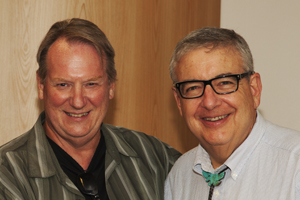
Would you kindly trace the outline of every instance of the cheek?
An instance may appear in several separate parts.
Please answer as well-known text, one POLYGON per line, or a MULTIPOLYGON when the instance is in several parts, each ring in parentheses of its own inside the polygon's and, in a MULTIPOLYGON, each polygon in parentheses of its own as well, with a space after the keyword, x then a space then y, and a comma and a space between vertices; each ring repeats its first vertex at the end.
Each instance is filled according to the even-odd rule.
POLYGON ((94 91, 96 92, 92 92, 87 95, 87 97, 90 103, 91 102, 94 106, 98 107, 105 106, 108 104, 109 96, 109 91, 94 91))
POLYGON ((199 105, 200 104, 199 100, 195 99, 188 99, 187 101, 183 100, 182 102, 181 100, 181 107, 182 113, 184 118, 187 118, 194 117, 198 111, 199 105))
POLYGON ((247 92, 238 93, 234 93, 227 95, 229 96, 224 96, 223 101, 226 104, 232 109, 234 109, 240 121, 242 119, 246 116, 249 117, 251 111, 252 112, 254 109, 254 104, 252 96, 246 91, 247 92))
POLYGON ((62 105, 69 99, 69 95, 64 93, 56 92, 51 91, 53 92, 46 92, 44 96, 44 103, 48 105, 52 104, 50 105, 57 107, 62 105))

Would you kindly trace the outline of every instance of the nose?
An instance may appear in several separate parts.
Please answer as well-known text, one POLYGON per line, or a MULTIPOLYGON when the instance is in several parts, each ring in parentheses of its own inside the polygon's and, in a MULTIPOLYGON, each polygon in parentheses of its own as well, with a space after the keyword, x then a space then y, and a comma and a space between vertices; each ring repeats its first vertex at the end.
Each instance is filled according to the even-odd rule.
POLYGON ((220 105, 221 105, 221 99, 220 99, 218 94, 216 94, 212 87, 210 85, 206 85, 204 93, 202 97, 201 96, 202 100, 200 105, 208 110, 212 110, 220 105))
POLYGON ((83 88, 81 86, 77 86, 72 89, 72 95, 70 99, 70 105, 76 109, 80 109, 84 107, 86 104, 86 97, 85 97, 83 88))

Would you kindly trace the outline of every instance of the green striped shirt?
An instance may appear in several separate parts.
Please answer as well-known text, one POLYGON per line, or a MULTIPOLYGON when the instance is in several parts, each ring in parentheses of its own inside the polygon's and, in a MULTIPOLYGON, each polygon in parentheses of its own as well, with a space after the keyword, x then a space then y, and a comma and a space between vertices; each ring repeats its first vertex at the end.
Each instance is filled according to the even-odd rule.
MULTIPOLYGON (((152 136, 147 135, 143 133, 111 125, 103 124, 101 127, 106 142, 105 171, 106 186, 108 195, 111 200, 162 200, 164 195, 164 182, 167 175, 180 153, 171 147, 152 136)), ((42 113, 33 128, 24 134, 4 145, 0 149, 0 199, 45 200, 84 200, 84 197, 72 182, 62 170, 50 145, 47 140, 42 124, 46 115, 42 113)))

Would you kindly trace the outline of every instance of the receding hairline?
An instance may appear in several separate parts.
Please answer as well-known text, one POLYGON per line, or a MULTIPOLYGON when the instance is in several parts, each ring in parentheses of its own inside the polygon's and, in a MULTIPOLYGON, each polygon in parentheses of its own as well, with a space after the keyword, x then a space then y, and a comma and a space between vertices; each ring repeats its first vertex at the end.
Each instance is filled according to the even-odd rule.
POLYGON ((49 67, 47 66, 47 62, 49 54, 49 53, 55 44, 58 44, 64 42, 70 47, 71 47, 75 45, 85 45, 89 46, 93 48, 97 54, 101 62, 103 68, 106 69, 106 64, 107 64, 105 51, 101 50, 98 51, 94 44, 88 41, 84 40, 69 39, 69 38, 63 36, 58 38, 54 41, 48 49, 46 56, 46 67, 49 67))
MULTIPOLYGON (((99 53, 93 44, 91 43, 78 40, 67 40, 69 39, 64 37, 60 37, 52 43, 47 52, 45 62, 46 60, 46 66, 48 70, 49 68, 48 63, 49 53, 55 44, 58 44, 58 42, 64 42, 70 46, 77 45, 85 45, 89 46, 93 48, 97 54, 99 59, 100 59, 101 66, 100 67, 104 69, 104 76, 100 76, 94 77, 85 81, 94 81, 105 78, 106 79, 107 79, 109 84, 113 83, 116 81, 114 80, 109 80, 109 78, 106 69, 106 65, 107 61, 106 60, 106 56, 104 51, 101 53, 103 53, 101 57, 99 54, 99 53)), ((48 73, 47 73, 44 80, 42 80, 44 83, 48 76, 48 73)), ((64 80, 63 78, 62 80, 64 80)))

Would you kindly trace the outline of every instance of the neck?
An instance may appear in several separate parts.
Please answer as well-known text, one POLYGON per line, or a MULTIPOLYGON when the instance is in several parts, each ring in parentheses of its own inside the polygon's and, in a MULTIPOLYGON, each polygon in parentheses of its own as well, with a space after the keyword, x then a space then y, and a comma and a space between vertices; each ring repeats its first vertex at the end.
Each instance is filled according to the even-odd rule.
POLYGON ((74 146, 71 144, 65 141, 56 140, 56 141, 51 138, 54 142, 58 145, 76 161, 83 169, 83 170, 87 170, 92 159, 99 143, 101 135, 99 133, 98 135, 100 136, 90 141, 84 145, 80 146, 74 146))
POLYGON ((233 141, 235 140, 231 140, 229 143, 220 145, 212 145, 205 142, 203 143, 205 144, 201 144, 204 149, 206 150, 210 157, 213 168, 215 169, 219 167, 225 163, 225 162, 232 154, 246 139, 249 135, 252 129, 255 122, 255 119, 254 121, 247 131, 247 134, 243 135, 245 136, 239 140, 233 141))
POLYGON ((209 145, 203 144, 200 145, 206 150, 206 151, 210 157, 211 163, 213 168, 216 169, 225 163, 228 158, 229 158, 239 145, 235 146, 225 145, 213 145, 207 144, 209 145))
POLYGON ((68 140, 59 136, 58 134, 53 134, 55 133, 51 132, 46 131, 46 135, 75 160, 83 169, 83 170, 87 170, 96 150, 98 145, 100 141, 101 136, 100 129, 99 132, 92 137, 93 138, 85 139, 78 139, 80 138, 68 139, 68 140))
POLYGON ((216 169, 225 163, 225 161, 229 158, 232 153, 233 152, 227 152, 223 150, 225 149, 221 148, 216 148, 212 149, 206 150, 210 157, 211 163, 214 169, 216 169))

